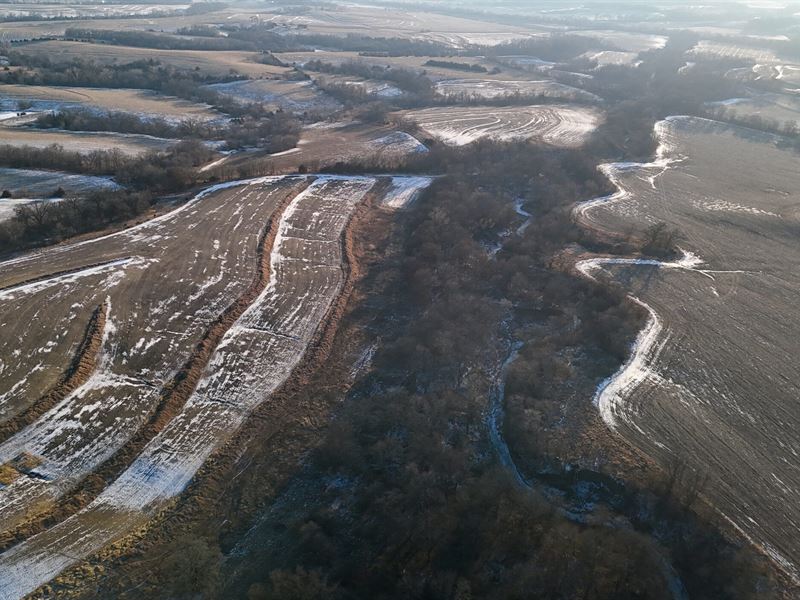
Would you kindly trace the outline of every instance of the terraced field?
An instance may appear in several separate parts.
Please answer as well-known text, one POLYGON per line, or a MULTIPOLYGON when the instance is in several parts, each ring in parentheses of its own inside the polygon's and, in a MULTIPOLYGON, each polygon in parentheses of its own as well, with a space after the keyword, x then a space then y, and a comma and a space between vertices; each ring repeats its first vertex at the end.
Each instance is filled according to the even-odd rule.
POLYGON ((739 61, 747 67, 730 69, 728 77, 749 81, 770 80, 782 83, 787 86, 786 91, 794 93, 800 84, 800 65, 777 54, 774 50, 747 45, 703 40, 699 42, 686 54, 690 57, 708 57, 739 61))
POLYGON ((758 94, 751 97, 735 98, 720 102, 712 103, 712 106, 721 107, 726 115, 745 117, 759 116, 764 119, 777 121, 781 124, 792 123, 800 123, 800 94, 787 94, 768 93, 764 94, 758 94))
MULTIPOLYGON (((142 524, 184 489, 206 458, 230 438, 250 412, 287 379, 306 351, 344 283, 342 232, 354 208, 376 184, 376 179, 366 177, 268 178, 215 186, 178 210, 124 232, 0 263, 0 302, 3 306, 0 352, 5 359, 0 370, 0 459, 3 480, 0 486, 0 532, 7 535, 19 525, 46 512, 87 476, 129 456, 117 478, 82 511, 0 554, 0 598, 19 598, 50 579, 63 569, 142 524), (82 359, 77 370, 83 380, 70 387, 64 376, 78 356, 82 359)), ((386 187, 383 203, 399 208, 431 180, 397 178, 386 187)))
POLYGON ((360 5, 342 5, 331 8, 323 6, 314 8, 301 15, 276 14, 269 17, 269 21, 291 28, 302 26, 315 33, 345 35, 350 33, 377 36, 433 40, 457 48, 472 44, 482 44, 493 45, 516 39, 528 38, 533 32, 546 31, 536 26, 520 27, 475 19, 414 10, 406 10, 360 5))
POLYGON ((453 107, 424 109, 406 112, 402 116, 416 122, 423 131, 449 145, 457 146, 468 144, 482 138, 488 138, 503 141, 518 139, 530 139, 561 147, 573 147, 582 145, 601 120, 600 113, 594 109, 568 106, 547 105, 543 106, 511 107, 453 107))
POLYGON ((800 254, 796 241, 800 214, 800 156, 777 137, 701 119, 671 118, 656 127, 662 145, 657 160, 651 163, 610 165, 605 169, 620 189, 614 196, 583 205, 575 211, 579 220, 589 227, 611 232, 642 231, 651 223, 664 222, 682 232, 683 259, 661 263, 651 260, 594 258, 577 265, 588 276, 613 279, 625 288, 650 312, 650 321, 639 337, 631 360, 598 390, 596 400, 606 423, 646 452, 666 462, 676 455, 709 480, 701 492, 734 525, 797 580, 800 561, 800 540, 796 534, 800 521, 800 470, 797 465, 800 446, 796 433, 800 424, 800 375, 796 369, 800 334, 795 316, 800 280, 796 267, 800 254))
MULTIPOLYGON (((274 173, 293 173, 302 167, 308 170, 315 171, 334 165, 341 161, 397 162, 397 160, 412 154, 428 152, 428 148, 413 136, 383 125, 336 123, 321 122, 304 128, 297 146, 291 149, 262 157, 274 173)), ((222 162, 218 167, 222 169, 253 160, 249 154, 243 154, 222 162)))
POLYGON ((22 195, 28 198, 50 198, 57 189, 61 188, 68 193, 86 193, 93 190, 114 188, 118 187, 113 181, 106 177, 78 175, 55 171, 4 168, 0 168, 0 190, 8 190, 18 197, 22 195))

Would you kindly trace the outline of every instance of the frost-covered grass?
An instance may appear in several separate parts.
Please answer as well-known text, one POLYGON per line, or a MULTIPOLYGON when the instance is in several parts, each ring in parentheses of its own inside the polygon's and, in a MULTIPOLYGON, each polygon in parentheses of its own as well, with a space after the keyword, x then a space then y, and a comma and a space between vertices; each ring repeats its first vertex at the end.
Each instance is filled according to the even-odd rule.
POLYGON ((127 155, 136 155, 155 150, 164 150, 175 144, 178 140, 173 140, 142 135, 86 132, 78 132, 55 130, 45 130, 15 127, 6 127, 0 126, 0 144, 19 147, 28 146, 39 148, 45 148, 54 144, 60 145, 69 150, 86 154, 96 151, 104 151, 112 149, 116 149, 127 155))
MULTIPOLYGON (((82 194, 97 190, 110 189, 115 189, 119 187, 112 179, 105 177, 72 174, 54 171, 4 168, 0 168, 0 190, 8 190, 17 195, 23 191, 27 198, 50 198, 57 189, 61 188, 69 194, 82 194)), ((0 220, 9 216, 4 214, 2 207, 9 200, 0 198, 0 220)))
POLYGON ((429 187, 433 180, 431 177, 401 176, 391 178, 391 186, 385 195, 382 204, 388 208, 397 209, 407 208, 412 203, 413 203, 422 191, 429 187))

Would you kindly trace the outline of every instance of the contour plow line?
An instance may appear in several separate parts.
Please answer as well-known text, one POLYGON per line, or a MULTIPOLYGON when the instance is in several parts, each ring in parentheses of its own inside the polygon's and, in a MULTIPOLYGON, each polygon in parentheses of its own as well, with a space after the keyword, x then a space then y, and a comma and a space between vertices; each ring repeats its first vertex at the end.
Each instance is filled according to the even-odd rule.
POLYGON ((250 413, 287 379, 302 358, 343 285, 345 279, 341 238, 350 214, 376 183, 372 177, 321 177, 290 201, 282 214, 269 259, 269 279, 263 290, 226 332, 209 360, 195 389, 177 415, 147 444, 130 466, 88 506, 67 519, 0 554, 0 600, 17 600, 58 575, 61 571, 145 524, 183 491, 205 460, 235 433, 250 413))

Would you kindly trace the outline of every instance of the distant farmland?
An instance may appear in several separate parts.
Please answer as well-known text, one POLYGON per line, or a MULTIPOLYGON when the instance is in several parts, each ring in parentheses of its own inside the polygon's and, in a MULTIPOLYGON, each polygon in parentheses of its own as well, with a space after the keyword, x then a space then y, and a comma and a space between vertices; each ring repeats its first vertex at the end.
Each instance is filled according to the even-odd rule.
POLYGON ((6 109, 14 110, 20 101, 30 101, 33 110, 45 109, 50 110, 66 107, 78 106, 97 109, 103 111, 123 111, 173 120, 192 119, 205 121, 222 117, 207 106, 172 97, 168 97, 148 90, 45 86, 7 85, 0 85, 0 94, 6 109))
POLYGON ((22 51, 28 54, 47 56, 52 61, 69 61, 75 59, 89 60, 102 64, 118 63, 122 64, 139 60, 154 60, 180 69, 197 70, 204 74, 216 76, 230 75, 231 69, 243 75, 256 77, 286 72, 285 68, 261 64, 254 60, 259 56, 256 52, 228 51, 166 50, 66 41, 43 41, 16 46, 22 51))
POLYGON ((488 138, 505 141, 516 139, 532 139, 556 146, 572 147, 581 145, 600 122, 600 112, 586 108, 549 105, 545 106, 499 107, 453 107, 424 109, 403 113, 404 117, 416 122, 423 131, 449 145, 464 145, 482 138, 488 138))
POLYGON ((0 145, 27 146, 42 148, 55 144, 60 145, 69 150, 87 154, 93 151, 115 149, 127 155, 135 155, 154 150, 164 150, 175 144, 177 140, 171 140, 141 135, 87 132, 75 132, 55 130, 46 130, 21 127, 6 127, 0 126, 0 145))

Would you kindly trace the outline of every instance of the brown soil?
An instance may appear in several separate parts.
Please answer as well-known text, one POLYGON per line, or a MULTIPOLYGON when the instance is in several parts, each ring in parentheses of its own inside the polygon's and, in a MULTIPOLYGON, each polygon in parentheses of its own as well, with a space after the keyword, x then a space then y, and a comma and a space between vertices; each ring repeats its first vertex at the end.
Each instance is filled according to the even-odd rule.
POLYGON ((86 382, 94 370, 101 346, 106 321, 107 307, 101 304, 94 310, 86 329, 84 337, 80 344, 71 364, 53 388, 25 411, 0 425, 0 444, 26 426, 34 422, 43 414, 49 410, 73 391, 86 382))
MULTIPOLYGON (((290 378, 265 402, 258 407, 235 436, 222 448, 209 458, 181 497, 140 531, 132 534, 100 552, 97 556, 64 572, 53 584, 63 584, 59 597, 93 596, 87 586, 108 572, 125 585, 135 578, 138 583, 144 582, 141 570, 149 572, 158 567, 148 558, 156 555, 176 536, 200 529, 207 530, 207 523, 224 523, 220 536, 241 534, 296 470, 302 457, 321 440, 332 412, 351 384, 350 370, 364 344, 363 325, 348 318, 361 297, 356 284, 365 276, 365 267, 377 260, 391 227, 392 213, 376 209, 374 199, 380 196, 381 187, 376 187, 355 210, 342 236, 346 275, 342 290, 326 316, 325 323, 290 378)), ((135 586, 137 597, 159 594, 159 587, 147 588, 149 582, 135 586)))

